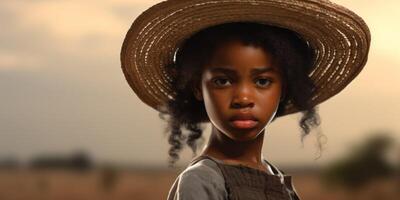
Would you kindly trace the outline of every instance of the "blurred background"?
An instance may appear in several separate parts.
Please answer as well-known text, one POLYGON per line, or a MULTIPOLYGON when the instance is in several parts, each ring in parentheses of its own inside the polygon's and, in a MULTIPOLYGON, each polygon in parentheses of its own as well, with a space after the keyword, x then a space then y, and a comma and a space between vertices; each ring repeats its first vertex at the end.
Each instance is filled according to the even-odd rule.
MULTIPOLYGON (((121 46, 126 33, 133 21, 139 14, 159 1, 151 0, 83 0, 2 0, 0 4, 0 159, 0 199, 60 199, 165 199, 174 180, 193 157, 188 147, 184 149, 175 169, 168 168, 167 163, 169 143, 163 132, 166 125, 159 117, 157 112, 140 101, 125 81, 120 65, 119 56, 121 46)), ((312 132, 301 144, 298 122, 300 115, 294 114, 277 120, 268 127, 265 138, 263 152, 265 158, 293 176, 294 184, 302 199, 397 199, 400 194, 400 103, 400 41, 397 37, 400 32, 398 7, 400 2, 395 0, 378 1, 352 0, 335 0, 334 2, 351 9, 365 20, 371 30, 372 40, 368 63, 358 77, 340 93, 320 105, 319 110, 322 122, 319 131, 326 135, 322 153, 317 150, 317 131, 312 132)), ((207 124, 204 136, 207 142, 211 127, 207 124)))

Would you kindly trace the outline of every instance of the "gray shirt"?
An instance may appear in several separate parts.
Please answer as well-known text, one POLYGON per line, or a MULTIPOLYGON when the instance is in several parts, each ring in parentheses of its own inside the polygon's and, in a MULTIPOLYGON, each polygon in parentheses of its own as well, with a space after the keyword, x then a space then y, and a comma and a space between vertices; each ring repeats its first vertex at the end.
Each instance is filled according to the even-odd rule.
MULTIPOLYGON (((221 171, 215 162, 209 159, 204 159, 188 167, 177 177, 170 190, 168 196, 168 200, 223 200, 229 198, 225 186, 225 181, 221 171)), ((264 161, 264 162, 272 175, 273 173, 270 166, 264 161)))

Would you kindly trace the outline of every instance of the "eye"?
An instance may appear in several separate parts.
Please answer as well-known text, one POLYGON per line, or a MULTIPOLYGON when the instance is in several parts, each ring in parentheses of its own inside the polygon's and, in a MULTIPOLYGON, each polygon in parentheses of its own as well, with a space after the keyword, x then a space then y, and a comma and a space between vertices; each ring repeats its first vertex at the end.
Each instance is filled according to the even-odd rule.
POLYGON ((267 78, 259 78, 261 79, 257 79, 256 83, 261 83, 256 85, 258 85, 262 87, 266 87, 270 85, 272 82, 272 80, 267 78))
POLYGON ((225 84, 229 82, 229 79, 225 78, 215 78, 213 81, 213 83, 217 85, 218 86, 222 87, 224 86, 228 86, 225 84))

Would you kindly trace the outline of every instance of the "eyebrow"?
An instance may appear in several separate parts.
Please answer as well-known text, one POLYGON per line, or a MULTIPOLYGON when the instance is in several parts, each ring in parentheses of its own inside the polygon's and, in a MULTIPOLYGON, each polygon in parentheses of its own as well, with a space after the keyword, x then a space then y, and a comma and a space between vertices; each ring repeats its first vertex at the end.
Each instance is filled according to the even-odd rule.
MULTIPOLYGON (((265 67, 255 68, 251 70, 251 73, 252 75, 259 74, 267 72, 276 72, 278 71, 274 68, 270 66, 269 67, 265 67)), ((221 72, 227 74, 236 74, 236 71, 232 69, 223 67, 217 67, 209 69, 211 70, 209 71, 213 72, 221 72)))

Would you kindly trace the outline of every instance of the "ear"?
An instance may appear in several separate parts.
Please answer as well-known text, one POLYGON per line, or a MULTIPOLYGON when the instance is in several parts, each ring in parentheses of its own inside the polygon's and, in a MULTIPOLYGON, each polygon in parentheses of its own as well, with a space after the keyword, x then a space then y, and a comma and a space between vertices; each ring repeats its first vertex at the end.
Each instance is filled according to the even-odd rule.
POLYGON ((202 101, 203 99, 202 92, 202 88, 201 83, 197 83, 199 84, 195 84, 194 87, 192 84, 192 90, 194 95, 197 100, 202 101))

